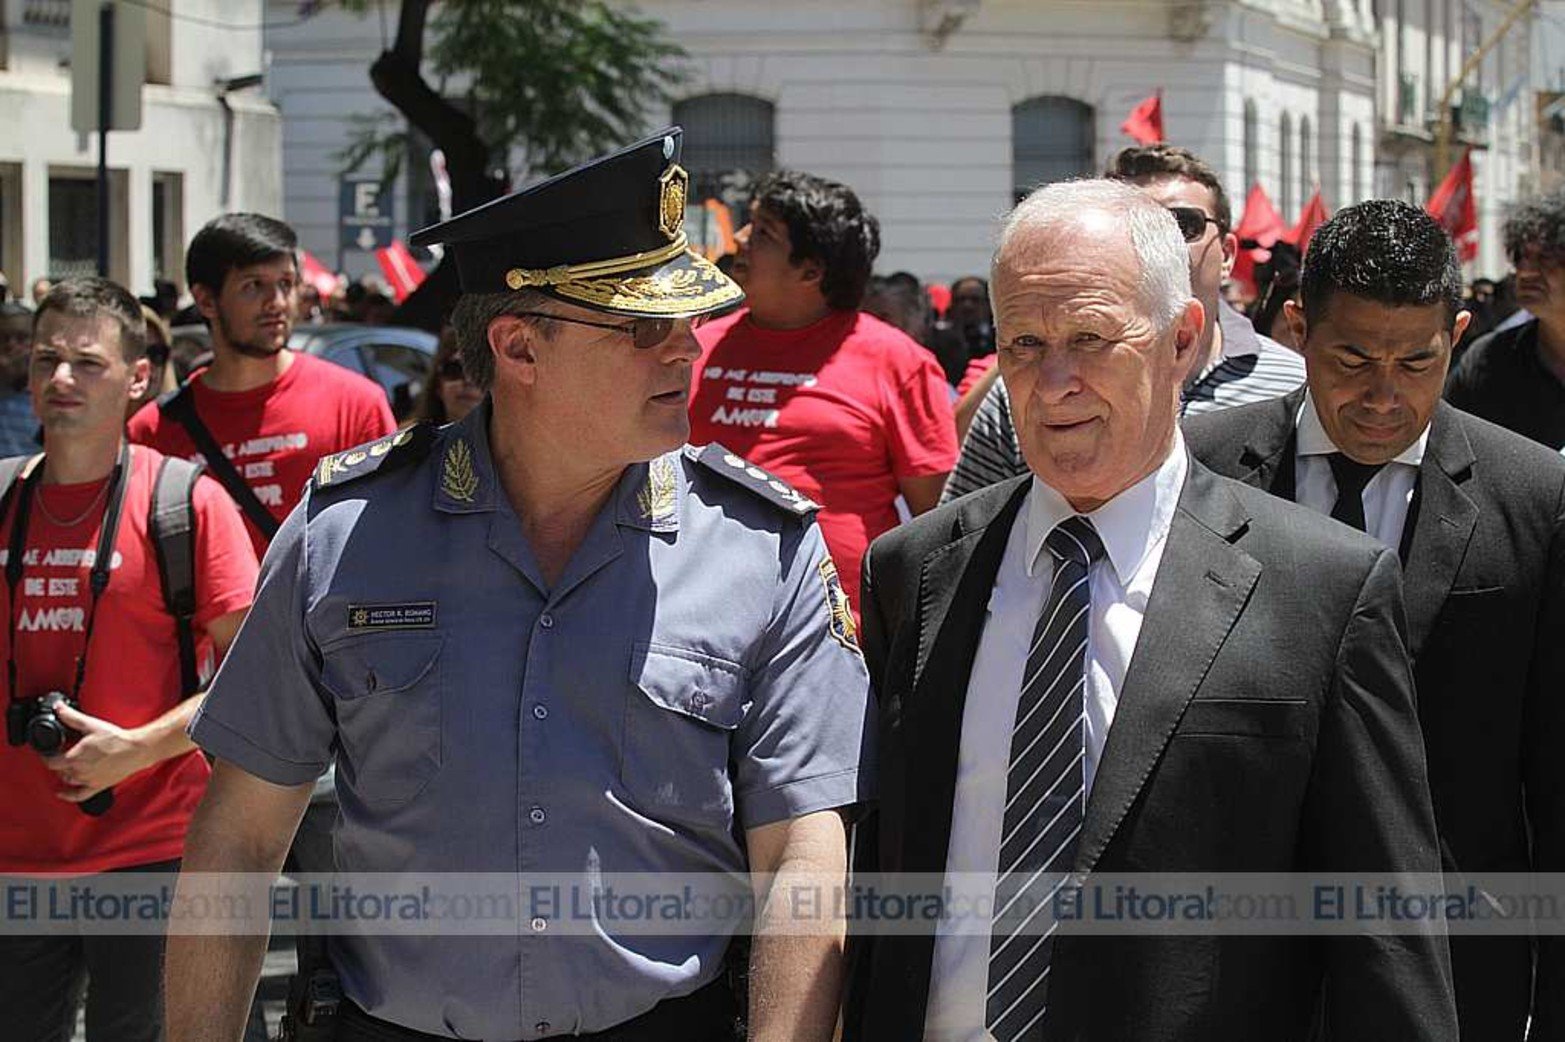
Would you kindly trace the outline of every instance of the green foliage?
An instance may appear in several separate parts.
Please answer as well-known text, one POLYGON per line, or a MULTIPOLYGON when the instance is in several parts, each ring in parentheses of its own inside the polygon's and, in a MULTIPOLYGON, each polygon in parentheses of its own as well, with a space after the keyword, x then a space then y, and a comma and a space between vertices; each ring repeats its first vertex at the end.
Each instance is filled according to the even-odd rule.
MULTIPOLYGON (((520 148, 528 168, 514 174, 551 174, 633 140, 644 131, 649 113, 670 101, 672 89, 684 80, 685 51, 665 35, 664 25, 624 4, 593 0, 448 0, 433 6, 427 41, 427 67, 441 83, 452 83, 466 93, 451 99, 475 118, 479 136, 496 157, 508 157, 520 148)), ((385 161, 406 139, 405 129, 366 117, 355 125, 351 143, 337 158, 359 164, 377 154, 385 161)), ((348 10, 368 11, 368 0, 342 0, 348 10)))
POLYGON ((396 113, 383 111, 372 115, 356 114, 349 117, 348 144, 330 157, 340 165, 341 173, 352 173, 374 158, 381 171, 381 184, 383 190, 391 185, 400 173, 408 151, 410 135, 405 121, 396 113))

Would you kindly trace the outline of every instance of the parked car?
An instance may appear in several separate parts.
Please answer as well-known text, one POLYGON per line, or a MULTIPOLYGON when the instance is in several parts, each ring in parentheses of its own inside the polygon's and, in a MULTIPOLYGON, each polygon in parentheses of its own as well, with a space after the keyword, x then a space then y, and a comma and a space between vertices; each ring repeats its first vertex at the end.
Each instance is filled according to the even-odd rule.
MULTIPOLYGON (((287 347, 338 364, 372 380, 383 388, 398 422, 406 419, 429 377, 438 340, 433 334, 415 328, 344 323, 295 326, 287 347)), ((181 379, 210 360, 210 333, 205 325, 176 326, 171 332, 172 352, 181 379)))

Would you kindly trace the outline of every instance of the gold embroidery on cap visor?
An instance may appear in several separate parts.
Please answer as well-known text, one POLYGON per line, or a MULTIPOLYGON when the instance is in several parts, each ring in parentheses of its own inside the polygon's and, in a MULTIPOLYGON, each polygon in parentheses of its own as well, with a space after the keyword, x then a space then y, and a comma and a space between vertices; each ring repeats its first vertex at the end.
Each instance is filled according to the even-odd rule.
POLYGON ((616 314, 652 317, 688 317, 714 311, 743 300, 743 291, 708 260, 686 249, 669 263, 649 273, 627 277, 567 280, 541 287, 544 292, 559 299, 616 314))

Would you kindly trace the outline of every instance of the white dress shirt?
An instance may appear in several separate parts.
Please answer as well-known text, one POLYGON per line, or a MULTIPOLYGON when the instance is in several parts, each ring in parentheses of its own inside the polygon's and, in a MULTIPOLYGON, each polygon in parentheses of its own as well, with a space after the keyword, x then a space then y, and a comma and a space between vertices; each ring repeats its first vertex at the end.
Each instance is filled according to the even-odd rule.
MULTIPOLYGON (((1428 426, 1412 444, 1379 471, 1366 485, 1361 495, 1367 532, 1389 548, 1399 548, 1429 435, 1428 426)), ((1338 450, 1321 423, 1311 396, 1307 391, 1297 419, 1295 497, 1297 502, 1330 517, 1337 498, 1336 483, 1327 457, 1338 450)))
MULTIPOLYGON (((993 588, 969 680, 961 730, 951 831, 944 880, 961 904, 987 908, 994 889, 1003 828, 1009 751, 1026 658, 1053 576, 1054 560, 1044 541, 1055 526, 1076 513, 1062 495, 1035 477, 1010 533, 993 588)), ((1185 445, 1178 431, 1172 451, 1158 469, 1088 515, 1107 552, 1089 571, 1090 608, 1086 672, 1086 784, 1090 792, 1188 469, 1185 445)), ((943 919, 937 927, 925 1028, 925 1042, 976 1042, 992 1039, 984 1026, 991 927, 986 916, 943 919)))

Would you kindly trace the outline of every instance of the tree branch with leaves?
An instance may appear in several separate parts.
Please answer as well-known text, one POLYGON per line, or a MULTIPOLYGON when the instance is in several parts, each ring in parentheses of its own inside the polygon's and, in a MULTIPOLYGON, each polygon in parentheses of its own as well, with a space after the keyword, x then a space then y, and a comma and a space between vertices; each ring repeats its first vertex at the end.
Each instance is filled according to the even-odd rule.
MULTIPOLYGON (((377 158, 387 182, 401 172, 413 128, 444 154, 451 185, 453 212, 462 212, 498 196, 513 182, 538 174, 552 174, 634 140, 644 131, 650 112, 669 103, 684 74, 685 51, 667 37, 663 24, 623 5, 594 0, 447 0, 435 7, 430 0, 401 0, 395 40, 369 67, 371 83, 402 119, 386 113, 354 117, 349 142, 336 156, 346 174, 377 158)), ((455 279, 445 262, 400 308, 397 321, 434 328, 455 297, 455 279)), ((367 12, 370 0, 342 0, 348 10, 367 12)))

